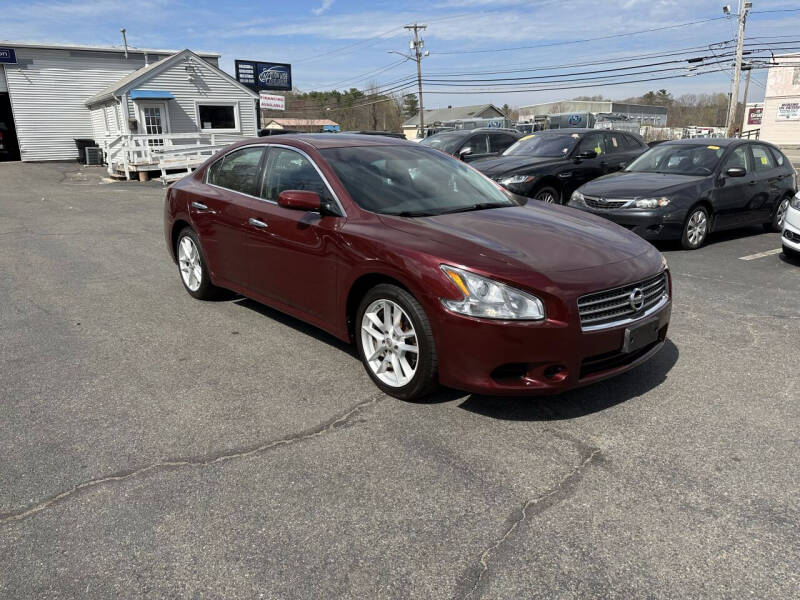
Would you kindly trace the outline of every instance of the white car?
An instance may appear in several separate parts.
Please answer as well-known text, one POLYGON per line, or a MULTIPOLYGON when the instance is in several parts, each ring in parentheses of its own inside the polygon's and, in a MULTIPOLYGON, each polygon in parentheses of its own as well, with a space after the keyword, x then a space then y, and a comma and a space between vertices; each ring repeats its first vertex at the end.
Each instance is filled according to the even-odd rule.
POLYGON ((800 192, 798 192, 790 201, 785 213, 782 234, 783 253, 788 257, 800 259, 800 192))

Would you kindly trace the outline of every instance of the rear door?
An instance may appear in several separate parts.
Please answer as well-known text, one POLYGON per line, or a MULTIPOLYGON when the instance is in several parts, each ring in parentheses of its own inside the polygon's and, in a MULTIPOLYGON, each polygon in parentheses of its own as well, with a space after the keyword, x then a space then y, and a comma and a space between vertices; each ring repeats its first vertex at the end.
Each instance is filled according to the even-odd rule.
POLYGON ((212 165, 207 172, 203 196, 195 195, 190 198, 189 209, 192 221, 201 239, 202 246, 212 271, 218 277, 239 286, 246 285, 247 275, 245 260, 247 253, 247 207, 257 193, 262 171, 265 146, 259 145, 234 150, 212 165))
POLYGON ((603 134, 605 145, 606 154, 605 158, 604 173, 608 173, 621 170, 628 161, 629 157, 626 147, 626 143, 623 135, 616 132, 608 132, 603 134))
POLYGON ((778 167, 773 153, 770 148, 762 144, 754 143, 751 147, 758 181, 759 193, 758 198, 754 199, 749 216, 750 220, 756 223, 763 223, 768 222, 783 196, 783 180, 785 173, 778 167))

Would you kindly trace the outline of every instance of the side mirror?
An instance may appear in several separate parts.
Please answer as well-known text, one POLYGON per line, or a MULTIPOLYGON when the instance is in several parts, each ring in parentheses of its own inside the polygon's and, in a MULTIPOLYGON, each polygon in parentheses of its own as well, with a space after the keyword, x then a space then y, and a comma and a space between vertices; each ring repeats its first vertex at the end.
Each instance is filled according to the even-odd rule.
POLYGON ((576 154, 575 158, 582 159, 593 159, 597 157, 598 155, 596 151, 590 150, 591 151, 586 151, 576 154))
POLYGON ((460 149, 458 153, 458 157, 462 160, 466 159, 465 158, 473 153, 473 149, 470 147, 465 147, 461 149, 460 149))
POLYGON ((320 197, 316 192, 301 190, 285 190, 278 195, 277 201, 278 205, 284 208, 309 212, 321 212, 322 204, 320 197))
POLYGON ((746 174, 746 168, 734 167, 726 170, 726 175, 730 177, 744 177, 746 174))

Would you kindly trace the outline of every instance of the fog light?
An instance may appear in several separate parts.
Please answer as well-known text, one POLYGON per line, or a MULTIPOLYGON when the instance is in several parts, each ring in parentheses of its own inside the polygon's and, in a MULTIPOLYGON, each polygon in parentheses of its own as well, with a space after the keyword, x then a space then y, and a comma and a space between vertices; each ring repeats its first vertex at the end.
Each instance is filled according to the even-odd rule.
POLYGON ((552 381, 561 381, 566 378, 567 374, 567 368, 563 365, 551 365, 544 370, 544 376, 548 379, 552 381))

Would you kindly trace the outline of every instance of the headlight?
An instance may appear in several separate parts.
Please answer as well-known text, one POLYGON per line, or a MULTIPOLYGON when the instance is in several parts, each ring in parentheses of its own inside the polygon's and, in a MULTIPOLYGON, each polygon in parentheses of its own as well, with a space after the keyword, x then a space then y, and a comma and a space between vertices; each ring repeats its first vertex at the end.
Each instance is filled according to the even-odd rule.
POLYGON ((634 205, 637 208, 650 209, 662 207, 666 206, 670 203, 670 199, 666 197, 661 197, 657 198, 651 198, 639 199, 635 200, 634 205))
POLYGON ((570 201, 575 202, 579 204, 585 204, 584 197, 584 195, 579 191, 577 190, 572 193, 570 201))
POLYGON ((545 318, 543 302, 535 296, 487 278, 479 276, 468 271, 446 265, 441 265, 441 269, 463 294, 462 298, 457 300, 441 299, 442 304, 448 309, 454 312, 476 317, 495 319, 524 320, 540 320, 545 318))
POLYGON ((793 197, 790 201, 790 206, 795 209, 800 210, 800 193, 799 193, 793 197))
POLYGON ((518 175, 514 176, 508 177, 498 180, 501 185, 516 185, 520 184, 527 183, 534 180, 536 176, 530 175, 518 175))

